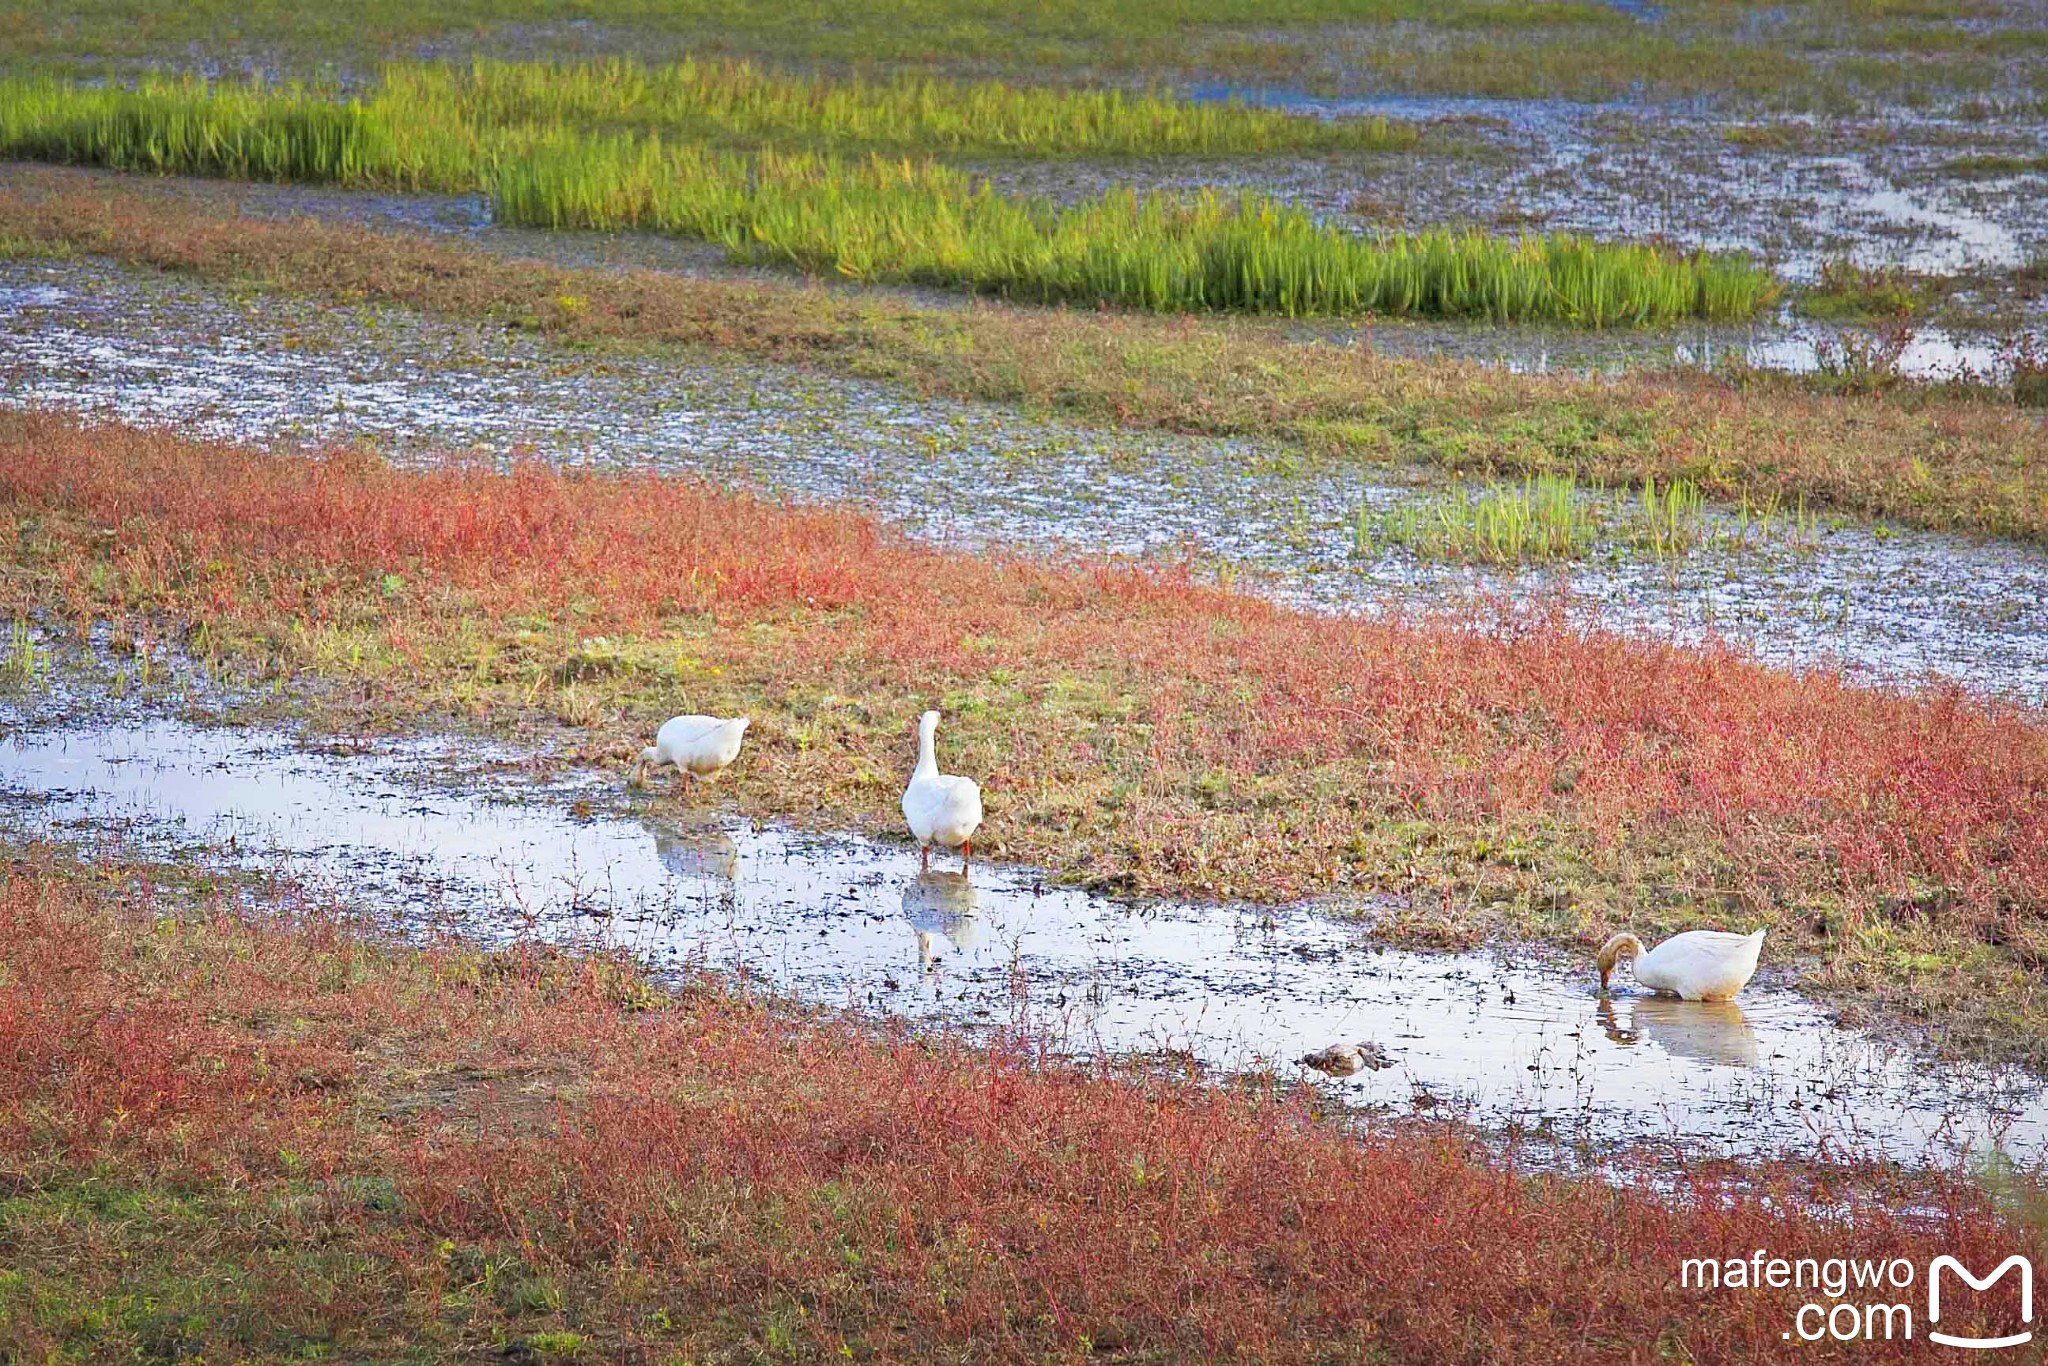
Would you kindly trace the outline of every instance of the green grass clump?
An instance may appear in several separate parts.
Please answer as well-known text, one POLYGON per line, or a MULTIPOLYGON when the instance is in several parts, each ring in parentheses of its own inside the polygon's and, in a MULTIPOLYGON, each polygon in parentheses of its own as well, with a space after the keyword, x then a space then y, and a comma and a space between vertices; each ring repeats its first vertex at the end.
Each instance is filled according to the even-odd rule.
POLYGON ((659 67, 619 59, 582 64, 476 61, 467 66, 407 64, 386 68, 378 104, 444 123, 452 116, 474 128, 571 127, 593 131, 646 131, 715 142, 812 146, 816 150, 867 150, 1026 155, 1220 155, 1408 148, 1418 140, 1416 126, 1380 117, 1325 119, 1229 103, 1195 103, 1159 94, 1012 85, 997 81, 955 82, 906 73, 887 80, 835 79, 771 71, 747 62, 684 61, 659 67))
MULTIPOLYGON (((592 124, 542 120, 551 107, 464 105, 463 81, 504 92, 526 89, 481 67, 429 81, 414 68, 368 100, 325 100, 303 89, 152 81, 135 90, 0 81, 0 153, 124 168, 489 194, 501 221, 539 227, 672 232, 722 243, 733 258, 858 280, 927 283, 1042 303, 1112 304, 1154 311, 1238 310, 1278 316, 1384 314, 1615 326, 1675 319, 1748 317, 1777 295, 1774 277, 1751 261, 1559 234, 1515 239, 1467 231, 1358 236, 1265 196, 1112 192, 1071 206, 997 193, 986 180, 931 160, 778 149, 734 150, 646 131, 594 131, 592 124)), ((589 111, 596 96, 576 77, 563 104, 589 111)), ((628 91, 603 107, 629 109, 646 102, 628 91)), ((765 97, 771 123, 789 111, 765 97)), ((639 68, 610 65, 620 83, 639 68)), ((725 68, 729 96, 741 79, 725 68)))
POLYGON ((1364 557, 1380 545, 1400 546, 1421 558, 1495 564, 1515 564, 1581 557, 1590 552, 1601 525, 1593 506, 1580 497, 1575 480, 1568 476, 1540 476, 1517 485, 1497 483, 1478 488, 1465 487, 1397 505, 1376 515, 1361 507, 1354 525, 1354 552, 1364 557))
POLYGON ((1802 499, 1796 509, 1783 509, 1775 499, 1759 506, 1746 499, 1722 525, 1707 522, 1705 493, 1692 481, 1680 478, 1661 485, 1652 477, 1632 492, 1599 484, 1583 485, 1572 475, 1539 475, 1520 482, 1458 487, 1377 511, 1360 506, 1353 518, 1353 552, 1364 559, 1397 547, 1420 559, 1505 566, 1579 559, 1598 553, 1634 553, 1666 560, 1709 545, 1727 549, 1782 532, 1794 546, 1810 547, 1818 530, 1802 499))

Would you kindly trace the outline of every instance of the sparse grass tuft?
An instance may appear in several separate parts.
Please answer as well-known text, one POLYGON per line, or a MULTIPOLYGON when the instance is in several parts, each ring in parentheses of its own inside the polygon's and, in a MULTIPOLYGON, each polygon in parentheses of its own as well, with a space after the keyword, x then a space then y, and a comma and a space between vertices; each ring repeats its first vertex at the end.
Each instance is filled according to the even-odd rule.
POLYGON ((2048 408, 2048 345, 2039 334, 2021 333, 2011 338, 2005 345, 2003 359, 2009 370, 2009 384, 2014 400, 2019 406, 2033 408, 2048 408))
POLYGON ((1848 330, 1815 340, 1815 351, 1819 377, 1849 393, 1880 394, 1905 382, 1899 366, 1917 332, 1909 317, 1902 313, 1866 331, 1848 330))
POLYGON ((1923 313, 1939 302, 1942 290, 1939 282, 1910 274, 1894 267, 1862 267, 1842 258, 1824 263, 1818 283, 1797 293, 1796 303, 1800 313, 1819 320, 1868 322, 1909 318, 1923 313))
POLYGON ((1479 488, 1468 486, 1420 500, 1405 501, 1374 516, 1361 508, 1354 525, 1354 552, 1370 556, 1378 545, 1396 545, 1422 557, 1504 564, 1582 557, 1591 550, 1601 522, 1589 501, 1581 497, 1575 480, 1565 475, 1528 478, 1520 487, 1494 484, 1479 488))
POLYGON ((1821 135, 1819 129, 1810 123, 1788 120, 1777 120, 1768 122, 1729 125, 1722 131, 1723 140, 1732 146, 1755 150, 1798 150, 1812 145, 1821 135))
POLYGON ((32 627, 27 620, 18 618, 11 625, 7 654, 0 662, 0 680, 17 688, 34 687, 48 670, 49 663, 47 653, 38 642, 32 627))
POLYGON ((1377 511, 1361 507, 1354 517, 1354 554, 1370 557, 1382 546, 1396 546, 1420 558, 1503 565, 1578 559, 1598 552, 1643 554, 1664 560, 1710 543, 1728 549, 1779 533, 1797 544, 1811 543, 1816 523, 1802 505, 1789 511, 1772 502, 1744 505, 1720 525, 1708 524, 1705 499, 1698 486, 1684 479, 1662 487, 1653 476, 1634 491, 1584 486, 1573 476, 1532 476, 1519 484, 1467 485, 1377 511))

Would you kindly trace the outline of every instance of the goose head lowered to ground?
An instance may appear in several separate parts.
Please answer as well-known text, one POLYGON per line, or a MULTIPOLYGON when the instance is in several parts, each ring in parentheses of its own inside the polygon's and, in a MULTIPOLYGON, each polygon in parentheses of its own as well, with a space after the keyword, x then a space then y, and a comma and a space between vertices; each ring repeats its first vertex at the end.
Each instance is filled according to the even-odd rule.
POLYGON ((698 715, 684 715, 671 718, 660 727, 653 745, 641 749, 628 781, 636 786, 642 782, 648 767, 671 764, 687 779, 711 781, 738 756, 750 719, 745 717, 727 719, 698 715))
POLYGON ((1608 990, 1613 973, 1622 962, 1630 962, 1637 984, 1652 991, 1693 1000, 1730 1000, 1746 985, 1757 969, 1766 931, 1759 929, 1748 935, 1706 930, 1685 931, 1646 951, 1640 939, 1632 933, 1618 933, 1605 942, 1596 957, 1602 991, 1608 990))

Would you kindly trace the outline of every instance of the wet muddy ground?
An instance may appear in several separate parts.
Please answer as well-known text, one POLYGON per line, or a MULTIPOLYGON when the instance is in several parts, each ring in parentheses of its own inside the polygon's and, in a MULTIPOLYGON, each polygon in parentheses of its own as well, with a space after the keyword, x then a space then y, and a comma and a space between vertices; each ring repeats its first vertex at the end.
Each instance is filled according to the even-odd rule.
MULTIPOLYGON (((1829 259, 1962 279, 1946 310, 1915 325, 1895 368, 1913 380, 2005 382, 2010 376, 2009 334, 2048 325, 2048 278, 2015 273, 2048 256, 2048 221, 2033 210, 2048 189, 2048 169, 1958 177, 1940 168, 2026 143, 2027 129, 1995 134, 1927 123, 1923 142, 1887 143, 1882 125, 1820 128, 1796 119, 1759 126, 1661 120, 1602 106, 1443 100, 1328 104, 1336 114, 1381 111, 1434 121, 1420 150, 1293 161, 1007 162, 977 167, 1007 190, 1068 201, 1126 183, 1157 189, 1261 189, 1359 229, 1473 224, 1502 231, 1558 230, 1668 240, 1690 247, 1751 251, 1771 261, 1790 283, 1810 283, 1829 259), (1760 149, 1728 143, 1729 127, 1784 129, 1795 145, 1760 149), (1799 146, 1846 135, 1851 148, 1808 153, 1799 146)), ((1869 328, 1806 319, 1789 306, 1746 324, 1688 324, 1602 331, 1550 326, 1507 327, 1394 319, 1301 324, 1304 336, 1365 344, 1387 355, 1461 359, 1527 373, 1591 373, 1736 366, 1808 374, 1838 360, 1843 339, 1865 337, 1869 328)), ((314 186, 245 184, 171 178, 151 182, 156 191, 265 219, 305 218, 453 235, 496 254, 578 268, 650 269, 713 277, 778 276, 767 269, 734 265, 711 243, 659 235, 552 232, 497 225, 485 196, 382 195, 314 186)), ((845 286, 937 307, 957 306, 965 296, 941 289, 845 286)))
POLYGON ((1379 115, 1420 123, 1433 136, 1414 152, 1303 166, 1300 181, 1278 180, 1279 190, 1332 214, 1426 223, 1476 223, 1511 228, 1533 226, 1632 238, 1659 238, 1695 248, 1749 252, 1771 261, 1789 280, 1812 280, 1824 260, 1839 258, 1937 276, 2011 269, 2048 251, 2048 227, 2032 209, 2048 170, 1988 173, 1988 158, 2027 158, 2040 150, 2039 118, 1891 110, 1878 117, 1772 116, 1744 119, 1664 107, 1558 101, 1394 97, 1328 101, 1277 91, 1206 87, 1198 93, 1333 118, 1379 115), (1442 175, 1447 158, 1459 162, 1459 174, 1442 175))
POLYGON ((1427 562, 1396 545, 1357 545, 1358 516, 1418 496, 1413 472, 1316 461, 1280 445, 1089 429, 980 405, 914 398, 887 387, 707 355, 607 355, 557 347, 530 336, 370 307, 338 308, 222 289, 96 262, 12 260, 0 264, 0 403, 49 404, 267 444, 365 441, 401 460, 451 448, 597 465, 691 471, 794 497, 858 501, 917 534, 939 540, 1189 559, 1296 602, 1344 612, 1449 606, 1487 595, 1542 602, 1562 592, 1586 622, 1690 641, 1714 631, 1782 664, 1844 664, 1859 677, 1912 683, 1931 675, 2031 703, 2048 702, 2048 556, 2038 548, 1842 522, 1743 530, 1732 516, 1710 512, 1704 530, 1731 544, 1664 559, 1620 548, 1556 569, 1504 571, 1427 562))
POLYGON ((1068 1052, 1163 1055, 1214 1070, 1300 1074, 1291 1059, 1333 1041, 1374 1040, 1392 1064, 1328 1086, 1348 1104, 1383 1113, 1458 1116, 1586 1157, 1626 1144, 1674 1142, 1693 1152, 1939 1161, 1991 1146, 2031 1163, 2048 1143, 2048 1088, 2022 1072, 1936 1062, 1898 1039, 1838 1027, 1796 988, 1796 966, 1772 963, 1737 1003, 1691 1004, 1623 991, 1602 999, 1589 966, 1529 950, 1437 955, 1388 950, 1358 924, 1295 908, 1120 903, 1044 886, 1030 868, 977 866, 965 877, 948 858, 924 874, 911 847, 755 825, 668 790, 629 795, 615 774, 536 772, 519 752, 450 739, 306 745, 276 730, 198 725, 139 709, 53 723, 19 698, 0 707, 0 826, 11 835, 276 870, 379 912, 397 932, 624 948, 655 967, 713 967, 808 1001, 962 1026, 1040 1030, 1068 1052))
MULTIPOLYGON (((2005 377, 2000 335, 2048 323, 2048 287, 2028 265, 2048 259, 2048 220, 2037 211, 2048 184, 2040 120, 1890 112, 1881 118, 1844 119, 1777 116, 1744 121, 1667 109, 1545 101, 1398 98, 1320 100, 1284 92, 1209 87, 1198 93, 1288 108, 1324 117, 1383 115, 1422 123, 1425 137, 1414 151, 1250 163, 991 164, 982 168, 1004 189, 1065 200, 1096 194, 1109 187, 1258 189, 1362 228, 1473 225, 1501 231, 1565 231, 1751 254, 1769 263, 1789 284, 1811 284, 1829 260, 1953 281, 1953 296, 1942 314, 1920 328, 1898 363, 1899 373, 1927 380, 2005 377)), ((1400 325, 1373 327, 1371 343, 1390 354, 1445 354, 1532 370, 1602 371, 1632 367, 1747 365, 1799 373, 1821 368, 1844 328, 1802 319, 1789 309, 1751 326, 1668 328, 1606 334, 1400 325)))

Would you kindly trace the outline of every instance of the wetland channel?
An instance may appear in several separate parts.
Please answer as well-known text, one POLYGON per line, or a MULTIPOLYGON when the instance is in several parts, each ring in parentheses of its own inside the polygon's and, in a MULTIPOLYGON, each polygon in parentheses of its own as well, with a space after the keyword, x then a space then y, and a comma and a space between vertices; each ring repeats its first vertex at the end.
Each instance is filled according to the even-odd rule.
POLYGON ((628 793, 616 775, 538 765, 515 750, 446 738, 307 744, 285 730, 197 724, 138 707, 81 722, 0 703, 0 807, 15 836, 275 871, 374 910, 396 933, 626 950, 655 968, 723 970, 802 1001, 966 1028, 1034 1030, 1071 1054, 1161 1055, 1214 1071, 1298 1073, 1291 1060, 1330 1041, 1374 1040, 1393 1065, 1326 1086, 1369 1113, 1450 1115, 1578 1152, 1649 1143, 1734 1155, 1946 1161, 1995 1146, 2022 1163, 2040 1159, 2048 1142, 2048 1084, 2016 1069, 1936 1061, 1894 1034, 1841 1027, 1796 987, 1790 968, 1771 964, 1736 1003, 1684 1003, 1620 989, 1603 999, 1589 965, 1532 949, 1426 954, 1376 944, 1367 924, 1301 907, 1121 902, 1048 885, 1029 867, 976 865, 966 876, 945 856, 922 874, 912 847, 752 822, 686 803, 660 779, 651 793, 628 793))

